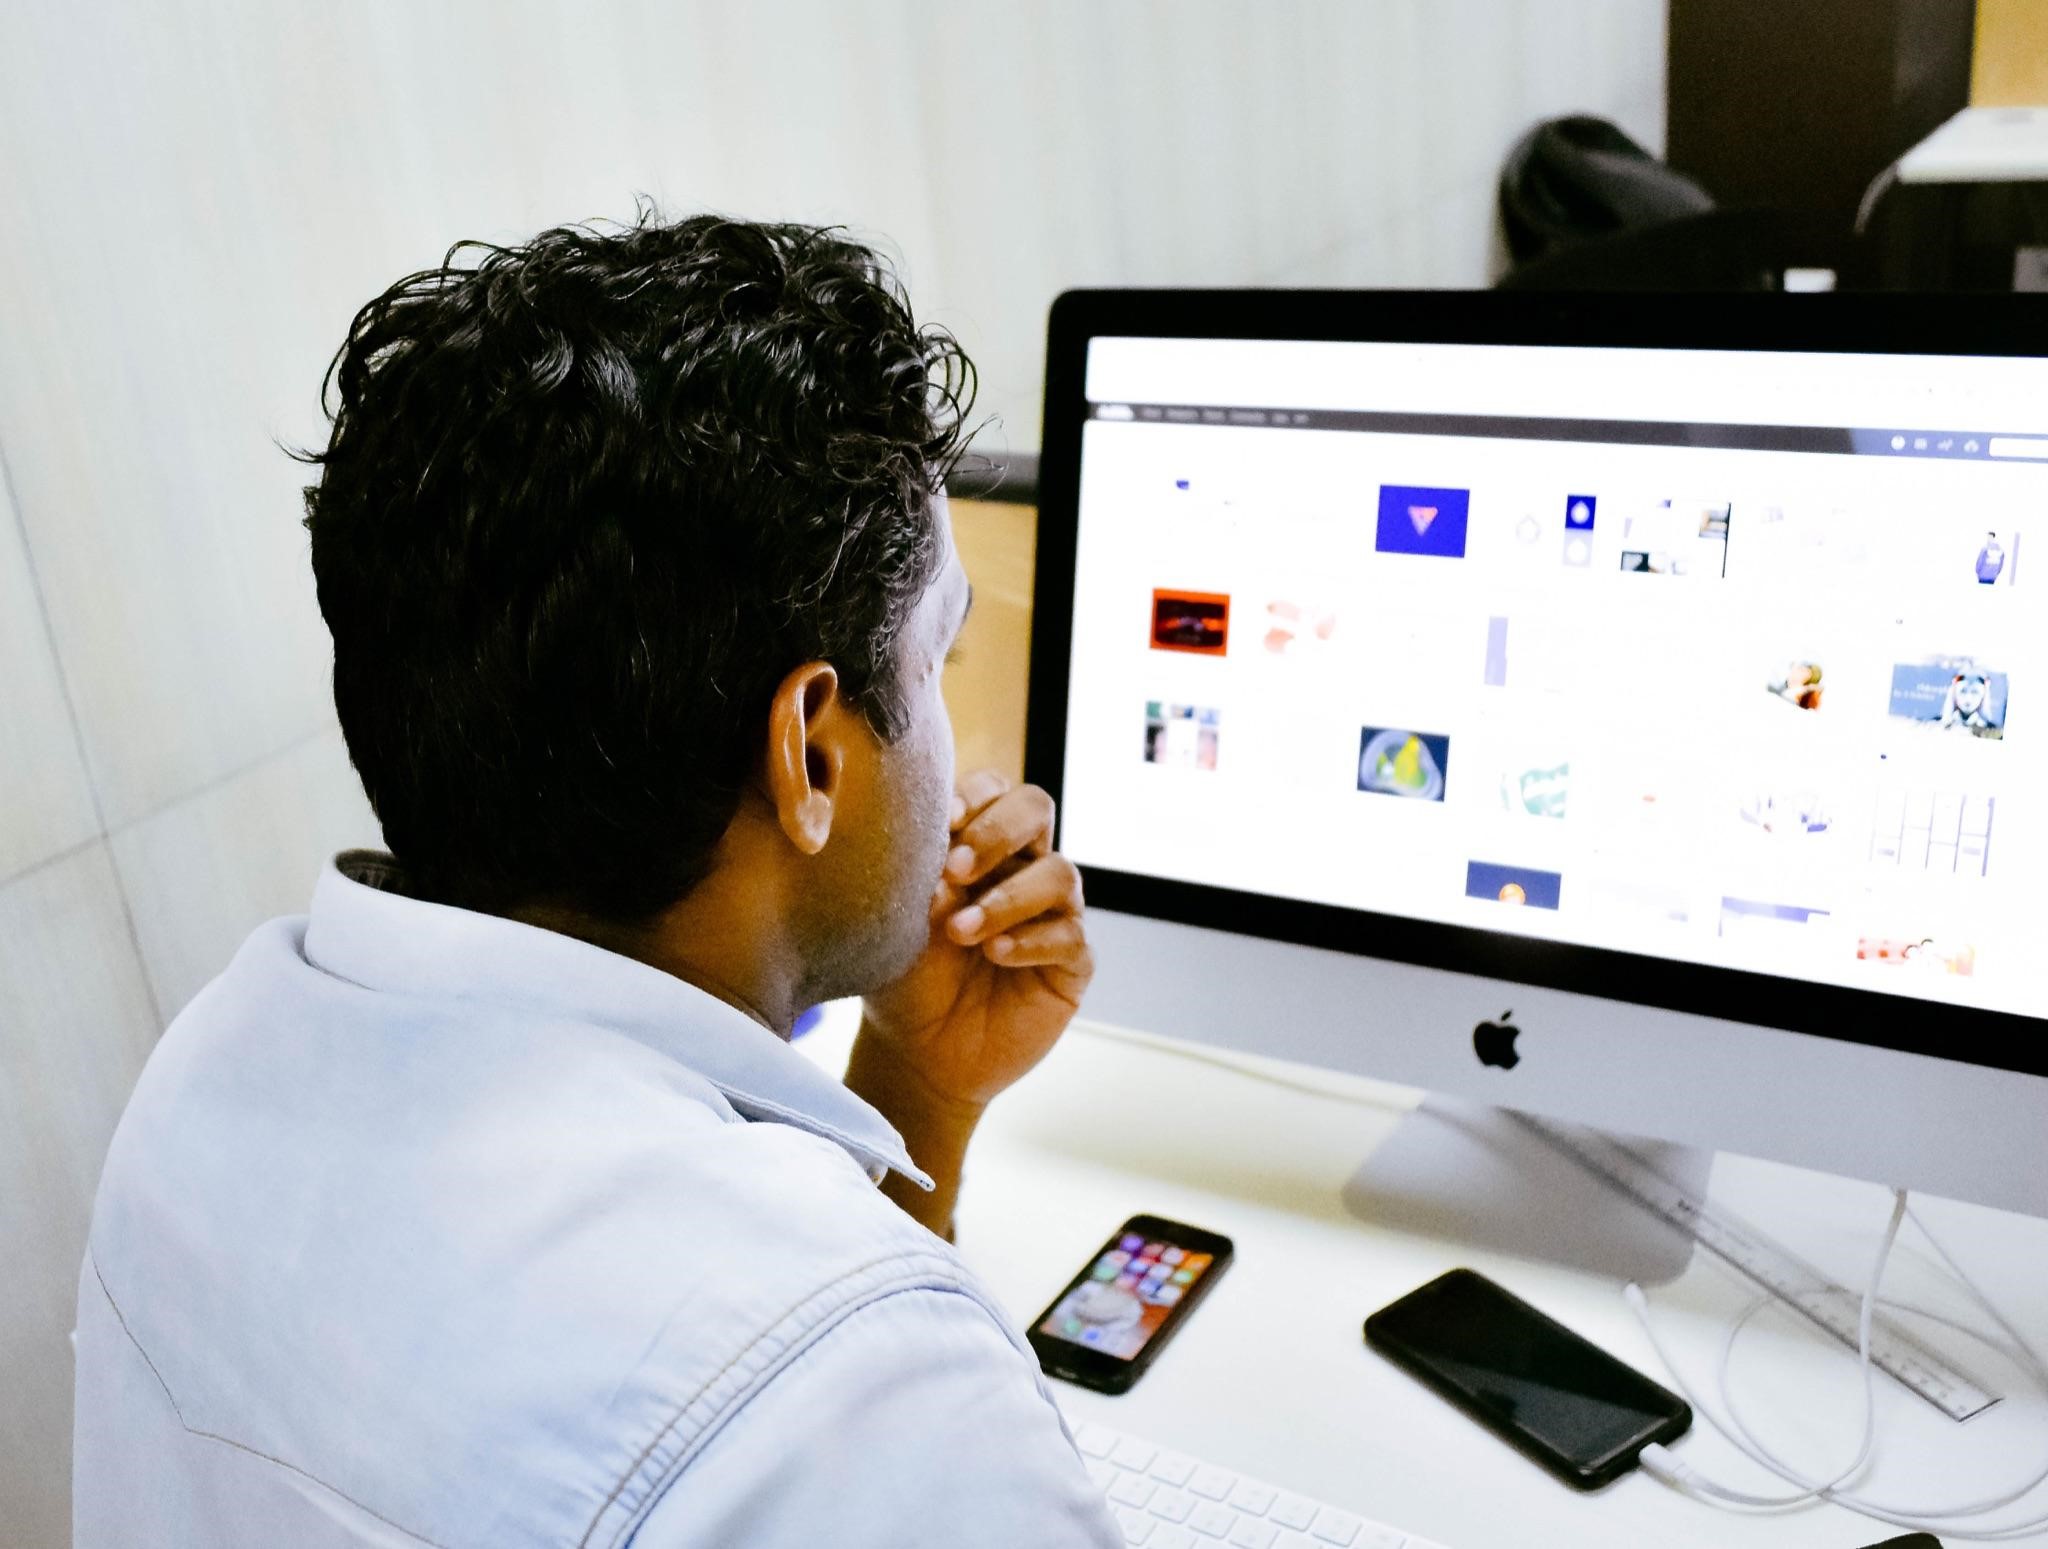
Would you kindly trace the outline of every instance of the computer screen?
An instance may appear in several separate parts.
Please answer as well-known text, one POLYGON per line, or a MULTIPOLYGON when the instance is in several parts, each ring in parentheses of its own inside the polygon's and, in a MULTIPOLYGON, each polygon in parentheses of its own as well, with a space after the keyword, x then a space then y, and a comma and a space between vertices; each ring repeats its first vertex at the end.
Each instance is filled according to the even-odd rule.
MULTIPOLYGON (((1413 338, 1198 336, 1198 310, 1149 337, 1099 310, 1048 397, 1053 616, 1058 685, 1033 685, 1034 771, 1058 787, 1062 847, 1122 909, 1742 1020, 1972 1057, 2048 1012, 2038 895, 2048 864, 2048 611, 2048 359, 1938 348, 1767 348, 1413 338)), ((1314 298, 1281 304, 1296 330, 1312 325, 1314 298)))

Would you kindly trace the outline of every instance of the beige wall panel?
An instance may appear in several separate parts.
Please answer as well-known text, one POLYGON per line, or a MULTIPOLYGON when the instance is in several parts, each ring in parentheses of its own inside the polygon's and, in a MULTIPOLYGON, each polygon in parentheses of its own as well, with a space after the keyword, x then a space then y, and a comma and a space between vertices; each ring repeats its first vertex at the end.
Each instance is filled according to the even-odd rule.
POLYGON ((111 845, 124 887, 133 904, 140 947, 151 985, 167 1020, 226 965, 252 929, 272 917, 305 912, 321 865, 341 848, 381 845, 380 833, 338 731, 330 730, 112 836, 111 845))
POLYGON ((112 1129, 155 1038, 155 1017, 106 850, 95 844, 0 886, 0 1246, 0 1539, 12 1549, 62 1549, 68 1545, 72 1355, 69 1338, 91 1201, 112 1129))
POLYGON ((1972 65, 1971 102, 1977 106, 2048 105, 2048 5, 2041 0, 1977 0, 1977 20, 1972 65))
POLYGON ((1036 525, 1034 508, 996 501, 951 501, 954 542, 973 589, 973 606, 957 646, 958 659, 946 669, 943 687, 954 731, 957 769, 993 768, 1016 780, 1022 777, 1036 525))

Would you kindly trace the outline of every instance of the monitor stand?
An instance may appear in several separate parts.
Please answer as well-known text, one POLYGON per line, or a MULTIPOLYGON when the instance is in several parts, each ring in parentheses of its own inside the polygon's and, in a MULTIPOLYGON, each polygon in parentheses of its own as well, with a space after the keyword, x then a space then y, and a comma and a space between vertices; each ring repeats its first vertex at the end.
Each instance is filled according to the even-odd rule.
MULTIPOLYGON (((1431 1095, 1368 1158, 1342 1189, 1344 1207, 1362 1220, 1481 1249, 1540 1259, 1650 1286, 1676 1279, 1690 1263, 1694 1240, 1516 1121, 1509 1111, 1478 1103, 1431 1095)), ((1697 1200, 1705 1194, 1713 1154, 1634 1137, 1616 1137, 1697 1200)), ((1547 1120, 1560 1130, 1592 1131, 1547 1120)))

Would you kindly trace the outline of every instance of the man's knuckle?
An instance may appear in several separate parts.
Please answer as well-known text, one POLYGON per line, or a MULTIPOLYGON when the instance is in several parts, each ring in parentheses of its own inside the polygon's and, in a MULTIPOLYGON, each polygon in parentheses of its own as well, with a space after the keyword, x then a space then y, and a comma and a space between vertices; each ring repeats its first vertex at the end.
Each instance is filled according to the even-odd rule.
POLYGON ((1055 856, 1059 871, 1061 896, 1075 908, 1080 907, 1083 897, 1083 881, 1080 869, 1064 856, 1055 856))

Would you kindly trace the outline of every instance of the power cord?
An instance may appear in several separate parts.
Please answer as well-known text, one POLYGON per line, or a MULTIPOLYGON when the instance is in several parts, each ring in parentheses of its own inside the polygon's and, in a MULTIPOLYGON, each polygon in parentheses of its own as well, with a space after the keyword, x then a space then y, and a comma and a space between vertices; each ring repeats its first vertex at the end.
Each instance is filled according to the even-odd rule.
MULTIPOLYGON (((1645 1449, 1641 1460, 1647 1472, 1690 1490, 1751 1509, 1781 1509, 1819 1499, 1864 1471, 1874 1450, 1875 1422, 1874 1367, 1870 1360, 1870 1338, 1877 1290, 1906 1212, 1905 1191, 1895 1191, 1894 1206, 1859 1309, 1858 1351, 1863 1383, 1863 1429, 1858 1451, 1846 1467, 1820 1484, 1802 1481, 1805 1487, 1793 1495, 1761 1496, 1730 1489, 1704 1477, 1658 1443, 1645 1449)), ((1642 1325, 1656 1352, 1697 1412, 1741 1450, 1782 1477, 1784 1472, 1767 1462, 1763 1450, 1738 1438, 1689 1388, 1649 1322, 1647 1298, 1639 1284, 1631 1282, 1623 1288, 1624 1299, 1642 1325)), ((1725 1404, 1727 1370, 1745 1317, 1732 1325, 1722 1348, 1719 1371, 1725 1404)))
POLYGON ((1894 161, 1879 172, 1867 186, 1860 200, 1852 225, 1852 234, 1860 238, 1864 234, 1879 202, 1884 195, 1898 180, 1899 163, 1894 161))
POLYGON ((1348 1091, 1317 1081, 1290 1077, 1252 1060, 1189 1045, 1181 1041, 1102 1023, 1076 1021, 1071 1030, 1111 1042, 1165 1054, 1178 1059, 1235 1073, 1282 1089, 1355 1106, 1388 1108, 1388 1099, 1378 1094, 1348 1091))
POLYGON ((1692 1389, 1650 1321, 1647 1297, 1638 1284, 1627 1285, 1622 1293, 1671 1378, 1701 1417, 1750 1460, 1797 1489, 1797 1494, 1767 1496, 1734 1489, 1711 1478, 1658 1443, 1645 1448, 1640 1458, 1644 1470, 1667 1484, 1709 1504, 1744 1511, 1779 1511, 1823 1499, 1891 1525, 1963 1539, 1989 1541, 2012 1538, 2048 1526, 2048 1514, 1996 1525, 1972 1526, 1971 1520, 2018 1501, 2048 1479, 2048 1462, 2015 1487, 1982 1499, 1935 1506, 1907 1505, 1874 1499, 1845 1488, 1867 1468, 1875 1450, 1874 1366, 1870 1357, 1870 1333, 1876 1306, 1889 1305, 1924 1315, 2017 1356, 2047 1393, 2048 1364, 2000 1312, 1911 1208, 1907 1191, 1893 1190, 1893 1208, 1860 1305, 1858 1359, 1864 1386, 1864 1437, 1851 1464, 1828 1479, 1813 1478, 1792 1467, 1758 1438, 1737 1408, 1729 1375, 1733 1352, 1742 1331, 1773 1298, 1760 1296, 1733 1322, 1724 1341, 1716 1371, 1716 1385, 1726 1421, 1692 1389), (1903 1221, 1909 1217, 1952 1275, 2012 1342, 2008 1348, 1942 1315, 1883 1301, 1879 1294, 1884 1273, 1903 1221))

